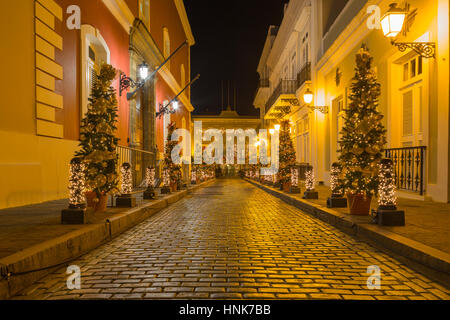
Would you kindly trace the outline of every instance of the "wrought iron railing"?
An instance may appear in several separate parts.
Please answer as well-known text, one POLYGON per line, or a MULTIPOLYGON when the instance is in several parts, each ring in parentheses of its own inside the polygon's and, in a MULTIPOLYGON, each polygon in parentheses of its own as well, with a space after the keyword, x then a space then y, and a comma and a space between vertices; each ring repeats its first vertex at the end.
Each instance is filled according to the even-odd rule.
POLYGON ((118 167, 119 173, 121 167, 123 163, 127 162, 131 164, 133 175, 133 188, 141 187, 143 183, 145 174, 145 169, 146 167, 154 165, 154 152, 131 148, 129 147, 119 146, 117 147, 118 161, 118 167))
POLYGON ((297 85, 299 89, 306 81, 310 81, 311 79, 311 63, 309 62, 307 63, 306 63, 297 75, 297 80, 298 84, 297 85))
POLYGON ((423 195, 425 191, 425 175, 426 153, 426 146, 420 146, 418 147, 409 147, 399 148, 385 149, 385 156, 393 161, 396 186, 398 189, 410 191, 419 193, 423 195))
POLYGON ((279 84, 277 86, 268 100, 266 104, 266 114, 281 95, 284 94, 295 94, 298 87, 297 84, 297 80, 280 80, 279 84))

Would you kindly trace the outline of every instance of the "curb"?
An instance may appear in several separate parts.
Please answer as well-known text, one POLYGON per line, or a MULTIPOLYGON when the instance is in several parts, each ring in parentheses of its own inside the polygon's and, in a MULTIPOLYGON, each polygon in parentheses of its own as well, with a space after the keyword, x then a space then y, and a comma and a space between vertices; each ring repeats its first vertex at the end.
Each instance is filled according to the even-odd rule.
POLYGON ((446 283, 450 277, 450 255, 444 252, 407 238, 384 229, 377 225, 356 223, 350 220, 348 215, 340 213, 331 209, 300 199, 292 197, 287 194, 272 188, 263 185, 251 180, 243 179, 246 181, 306 213, 319 219, 335 227, 348 234, 370 240, 384 248, 409 259, 435 271, 444 273, 446 283))
POLYGON ((0 276, 12 274, 9 278, 0 280, 0 300, 8 299, 48 274, 61 267, 61 265, 75 259, 84 254, 110 241, 114 238, 163 209, 183 198, 190 193, 213 182, 215 179, 192 186, 188 189, 171 194, 160 200, 154 200, 139 207, 130 209, 110 219, 106 219, 105 224, 88 225, 78 230, 70 232, 64 235, 41 243, 0 259, 0 276), (28 272, 28 270, 35 270, 39 268, 39 271, 28 272))

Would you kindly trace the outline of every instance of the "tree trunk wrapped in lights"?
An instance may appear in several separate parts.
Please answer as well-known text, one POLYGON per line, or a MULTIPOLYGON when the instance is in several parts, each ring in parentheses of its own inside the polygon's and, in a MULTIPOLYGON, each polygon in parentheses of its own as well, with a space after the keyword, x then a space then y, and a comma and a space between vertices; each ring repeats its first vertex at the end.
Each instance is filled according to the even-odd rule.
POLYGON ((71 160, 70 164, 69 191, 69 208, 61 211, 61 224, 82 224, 86 223, 86 216, 85 179, 85 167, 86 167, 81 158, 77 157, 71 160))
POLYGON ((69 193, 70 194, 69 201, 69 208, 73 209, 84 208, 86 207, 85 188, 85 169, 86 167, 81 158, 72 158, 70 165, 69 193))
POLYGON ((121 195, 116 198, 116 207, 136 207, 136 198, 132 194, 133 190, 132 189, 132 169, 130 163, 124 162, 121 168, 121 195))
POLYGON ((146 170, 145 179, 146 184, 147 188, 144 192, 143 196, 145 200, 150 200, 155 198, 154 184, 155 182, 155 168, 148 167, 146 170))
POLYGON ((293 168, 291 168, 291 184, 290 193, 296 194, 300 193, 299 182, 299 168, 295 167, 293 168))
POLYGON ((378 223, 379 225, 392 226, 405 226, 405 216, 404 211, 397 210, 397 198, 395 192, 396 191, 393 167, 393 163, 391 159, 381 159, 379 166, 379 173, 378 196, 379 196, 378 201, 379 206, 374 216, 374 223, 378 223))
POLYGON ((349 104, 345 110, 344 125, 341 133, 339 162, 342 166, 342 183, 347 195, 351 214, 360 215, 368 215, 370 210, 370 200, 378 192, 378 164, 382 157, 382 150, 386 144, 385 129, 381 122, 383 116, 378 110, 378 101, 381 90, 375 74, 372 68, 372 57, 364 44, 356 55, 356 66, 349 97, 349 104))
POLYGON ((169 171, 166 167, 163 171, 163 185, 161 188, 161 194, 167 194, 171 193, 170 182, 170 176, 169 171))
POLYGON ((315 191, 315 183, 316 185, 314 171, 312 166, 309 166, 305 173, 305 188, 306 190, 304 194, 303 199, 318 199, 318 192, 315 191))
POLYGON ((342 166, 336 162, 332 164, 331 169, 330 187, 331 189, 331 197, 327 199, 327 208, 347 208, 347 200, 344 196, 344 192, 342 188, 342 184, 340 180, 341 170, 342 172, 342 166))
MULTIPOLYGON (((164 166, 168 171, 170 179, 170 187, 172 188, 173 192, 181 182, 181 165, 175 164, 172 160, 172 152, 175 147, 178 143, 178 141, 172 141, 172 136, 176 128, 176 122, 172 122, 167 126, 168 132, 167 139, 165 148, 164 159, 164 166)), ((182 152, 180 149, 180 153, 182 152)), ((181 157, 181 153, 179 156, 181 157)))

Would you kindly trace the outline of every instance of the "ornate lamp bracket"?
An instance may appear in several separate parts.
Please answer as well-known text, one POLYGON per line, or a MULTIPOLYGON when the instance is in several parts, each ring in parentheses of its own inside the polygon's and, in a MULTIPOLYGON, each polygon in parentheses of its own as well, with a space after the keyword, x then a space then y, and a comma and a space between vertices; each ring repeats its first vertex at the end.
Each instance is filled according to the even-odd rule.
POLYGON ((121 72, 120 75, 120 81, 119 92, 119 96, 123 95, 122 94, 122 91, 126 90, 131 87, 135 87, 139 84, 138 83, 126 75, 125 73, 121 72))
POLYGON ((421 57, 426 58, 435 58, 435 54, 436 44, 433 42, 401 42, 391 41, 392 45, 397 46, 400 52, 405 52, 408 48, 413 50, 421 56, 421 57))
POLYGON ((308 105, 309 108, 313 111, 317 110, 324 114, 328 114, 329 112, 329 107, 327 106, 312 106, 308 105))

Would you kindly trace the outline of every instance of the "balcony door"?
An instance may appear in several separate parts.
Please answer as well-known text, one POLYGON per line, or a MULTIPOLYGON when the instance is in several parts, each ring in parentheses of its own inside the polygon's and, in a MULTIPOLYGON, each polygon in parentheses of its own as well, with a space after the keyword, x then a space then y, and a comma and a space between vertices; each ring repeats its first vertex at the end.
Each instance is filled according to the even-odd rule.
POLYGON ((424 104, 423 93, 424 89, 423 72, 423 59, 417 56, 403 63, 402 68, 403 72, 402 77, 402 85, 399 89, 399 93, 401 97, 401 141, 402 147, 412 147, 425 145, 424 134, 424 104))

